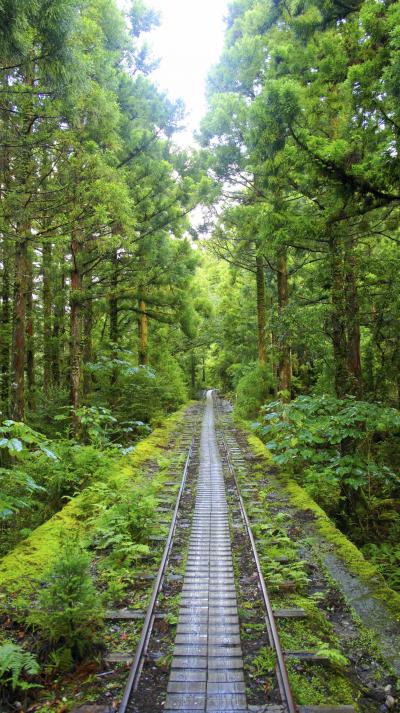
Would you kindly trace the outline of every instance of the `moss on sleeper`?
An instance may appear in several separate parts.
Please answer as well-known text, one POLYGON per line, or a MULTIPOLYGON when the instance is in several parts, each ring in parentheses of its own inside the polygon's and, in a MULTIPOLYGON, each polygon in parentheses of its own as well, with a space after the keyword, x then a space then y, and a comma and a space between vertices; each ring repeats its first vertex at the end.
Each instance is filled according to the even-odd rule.
MULTIPOLYGON (((29 537, 18 544, 13 550, 0 560, 0 609, 7 604, 7 597, 17 595, 25 598, 34 590, 37 582, 57 556, 62 539, 69 533, 82 542, 88 533, 88 512, 85 490, 75 497, 59 512, 33 532, 29 537)), ((167 444, 175 428, 182 423, 190 402, 173 414, 166 418, 163 425, 155 430, 151 435, 137 444, 132 454, 116 462, 115 467, 103 480, 109 486, 122 490, 142 474, 143 466, 150 461, 160 459, 161 464, 166 455, 161 452, 167 444)))

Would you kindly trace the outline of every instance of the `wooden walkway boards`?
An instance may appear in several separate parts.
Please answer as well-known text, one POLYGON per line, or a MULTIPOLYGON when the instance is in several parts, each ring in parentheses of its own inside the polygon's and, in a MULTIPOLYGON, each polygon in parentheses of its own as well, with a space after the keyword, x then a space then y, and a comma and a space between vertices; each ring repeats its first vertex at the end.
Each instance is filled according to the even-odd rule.
POLYGON ((242 657, 228 518, 228 510, 223 473, 216 440, 211 392, 209 392, 202 428, 198 487, 176 637, 164 713, 192 713, 196 711, 247 713, 242 657))

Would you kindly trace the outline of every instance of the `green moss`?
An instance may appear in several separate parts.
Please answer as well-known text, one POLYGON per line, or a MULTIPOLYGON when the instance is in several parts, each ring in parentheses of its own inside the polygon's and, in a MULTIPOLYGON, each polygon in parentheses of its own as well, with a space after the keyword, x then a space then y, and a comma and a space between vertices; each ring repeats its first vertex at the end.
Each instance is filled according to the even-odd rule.
POLYGON ((304 490, 296 483, 290 481, 284 486, 292 502, 298 509, 311 511, 315 516, 315 522, 319 531, 328 542, 334 545, 336 554, 344 561, 350 571, 368 583, 373 591, 374 596, 386 603, 397 617, 400 618, 400 594, 386 586, 383 578, 374 565, 366 560, 358 548, 352 543, 335 526, 326 514, 304 490))
MULTIPOLYGON (((34 531, 29 537, 18 544, 16 548, 0 560, 0 604, 5 603, 10 595, 28 596, 35 589, 35 584, 56 557, 59 551, 61 541, 67 533, 73 533, 78 540, 87 536, 87 499, 84 491, 74 498, 58 513, 34 531)), ((137 444, 133 453, 119 462, 116 469, 107 475, 107 485, 118 489, 142 476, 143 466, 150 461, 157 462, 158 458, 165 457, 163 450, 167 445, 173 432, 183 420, 188 406, 187 404, 178 411, 167 418, 162 427, 158 428, 147 438, 137 444)))
POLYGON ((350 705, 355 703, 353 690, 351 684, 345 679, 341 673, 332 669, 329 665, 319 666, 314 664, 301 666, 301 670, 297 670, 299 665, 299 661, 295 659, 290 659, 287 664, 289 677, 294 697, 297 703, 301 705, 326 705, 330 704, 343 705, 350 705))
MULTIPOLYGON (((367 582, 370 587, 374 597, 384 602, 397 618, 400 619, 400 594, 389 588, 386 584, 382 576, 374 565, 365 559, 360 551, 343 533, 338 530, 324 511, 307 493, 303 488, 296 483, 285 473, 280 473, 279 478, 293 506, 303 511, 311 511, 315 517, 315 524, 321 536, 329 543, 334 546, 335 553, 346 565, 351 572, 367 582)), ((248 425, 240 423, 241 428, 246 431, 247 441, 253 453, 264 461, 264 465, 271 466, 271 457, 261 440, 249 431, 248 425)))

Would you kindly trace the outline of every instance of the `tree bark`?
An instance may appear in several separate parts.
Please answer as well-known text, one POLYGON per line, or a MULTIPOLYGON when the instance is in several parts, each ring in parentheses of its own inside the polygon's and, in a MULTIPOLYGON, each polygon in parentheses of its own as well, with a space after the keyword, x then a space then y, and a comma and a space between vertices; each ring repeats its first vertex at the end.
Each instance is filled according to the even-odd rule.
MULTIPOLYGON (((85 367, 92 362, 93 354, 92 336, 93 324, 93 302, 91 298, 85 301, 85 306, 83 320, 83 333, 84 337, 83 342, 83 363, 85 367)), ((92 381, 93 383, 92 374, 84 367, 83 380, 83 394, 86 398, 90 393, 92 389, 92 381)), ((91 284, 91 276, 88 283, 91 284)))
MULTIPOLYGON (((23 120, 20 139, 21 149, 15 164, 15 183, 19 196, 18 205, 15 209, 16 236, 15 245, 14 300, 13 331, 13 352, 12 415, 13 420, 23 421, 25 416, 25 370, 26 348, 26 315, 27 297, 29 286, 29 241, 31 237, 31 228, 30 203, 34 189, 34 171, 35 167, 30 142, 30 136, 33 130, 32 113, 33 107, 29 98, 26 115, 23 120)), ((34 88, 33 66, 28 62, 25 82, 28 87, 34 88)))
POLYGON ((139 342, 138 361, 139 365, 145 366, 148 365, 148 317, 146 313, 147 306, 143 298, 140 298, 139 303, 138 331, 139 342))
MULTIPOLYGON (((111 345, 112 357, 116 360, 118 352, 119 335, 118 318, 118 300, 117 296, 118 282, 118 273, 117 269, 118 263, 118 255, 116 250, 115 250, 111 259, 112 264, 111 287, 111 294, 109 300, 109 323, 110 327, 109 332, 109 336, 111 345)), ((110 383, 112 395, 111 401, 115 404, 116 394, 115 386, 118 379, 118 373, 116 368, 113 368, 111 372, 110 383)))
POLYGON ((65 304, 66 300, 65 291, 66 293, 65 277, 62 263, 60 267, 59 286, 54 298, 54 314, 52 334, 52 378, 53 386, 57 388, 61 388, 62 376, 64 369, 64 346, 65 324, 65 304))
POLYGON ((26 374, 27 396, 28 407, 30 411, 35 411, 35 352, 34 329, 33 298, 33 275, 32 254, 28 249, 28 279, 26 299, 26 374))
MULTIPOLYGON (((17 421, 23 421, 25 414, 25 358, 26 336, 26 305, 28 286, 28 276, 29 272, 28 257, 28 241, 26 236, 17 240, 15 248, 15 272, 14 295, 13 338, 13 372, 12 395, 12 418, 17 421)), ((26 225, 21 228, 21 233, 26 233, 28 229, 26 225)))
POLYGON ((360 314, 357 283, 357 260, 354 248, 354 241, 351 239, 346 239, 345 244, 345 258, 344 262, 345 284, 346 310, 347 332, 347 359, 348 381, 348 392, 361 399, 363 390, 362 383, 361 349, 360 348, 360 314))
POLYGON ((192 396, 195 392, 196 382, 196 358, 195 353, 193 350, 191 353, 190 365, 191 381, 192 396))
POLYGON ((109 333, 110 341, 113 347, 117 345, 119 340, 118 325, 118 300, 116 295, 118 286, 118 281, 117 264, 118 260, 117 251, 115 251, 111 260, 113 269, 111 279, 111 292, 109 300, 109 312, 110 328, 109 333))
POLYGON ((256 260, 256 281, 257 303, 258 336, 258 358, 260 366, 264 367, 266 363, 266 304, 265 285, 263 260, 262 256, 257 255, 256 260))
POLYGON ((9 416, 10 380, 10 348, 11 326, 11 306, 10 299, 11 295, 10 291, 11 285, 10 265, 9 246, 3 238, 2 249, 2 261, 3 265, 2 276, 2 300, 1 323, 1 390, 2 412, 3 416, 9 416))
POLYGON ((348 351, 346 327, 346 310, 344 290, 343 257, 343 247, 341 239, 331 233, 329 244, 330 250, 331 282, 331 330, 333 347, 334 363, 334 380, 335 390, 337 398, 343 398, 348 392, 348 362, 347 357, 348 351))
POLYGON ((282 392, 284 400, 290 400, 291 384, 291 349, 285 331, 285 325, 284 312, 288 303, 288 280, 287 253, 286 249, 280 251, 278 258, 278 307, 281 319, 281 324, 282 330, 280 336, 278 370, 278 391, 282 392))
POLYGON ((71 269, 70 315, 70 404, 72 408, 72 423, 74 435, 78 436, 80 431, 80 423, 77 414, 80 405, 81 383, 81 302, 82 296, 81 294, 82 282, 80 261, 81 249, 82 247, 80 242, 75 236, 71 243, 72 264, 71 269))
POLYGON ((43 310, 43 357, 44 361, 43 370, 43 391, 46 399, 49 395, 51 390, 53 373, 52 372, 52 301, 52 286, 51 282, 52 264, 52 243, 45 241, 42 246, 42 288, 43 310))
POLYGON ((33 294, 33 270, 32 255, 30 250, 28 250, 27 263, 28 270, 27 281, 26 310, 26 366, 27 388, 27 404, 30 411, 34 411, 36 406, 35 391, 35 360, 34 337, 34 327, 33 294))

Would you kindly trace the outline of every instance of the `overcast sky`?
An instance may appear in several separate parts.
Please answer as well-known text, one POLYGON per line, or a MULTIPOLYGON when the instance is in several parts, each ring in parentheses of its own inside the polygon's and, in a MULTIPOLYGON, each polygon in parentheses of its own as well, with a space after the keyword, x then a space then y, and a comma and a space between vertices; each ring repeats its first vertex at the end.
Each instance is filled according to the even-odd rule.
POLYGON ((189 115, 186 122, 188 129, 181 137, 179 143, 190 144, 192 133, 197 127, 206 107, 204 96, 206 76, 212 64, 216 63, 222 50, 224 29, 223 19, 227 10, 228 0, 148 0, 147 4, 161 13, 161 26, 152 32, 149 37, 155 54, 161 61, 160 66, 153 75, 154 80, 174 99, 180 97, 184 100, 189 115))

